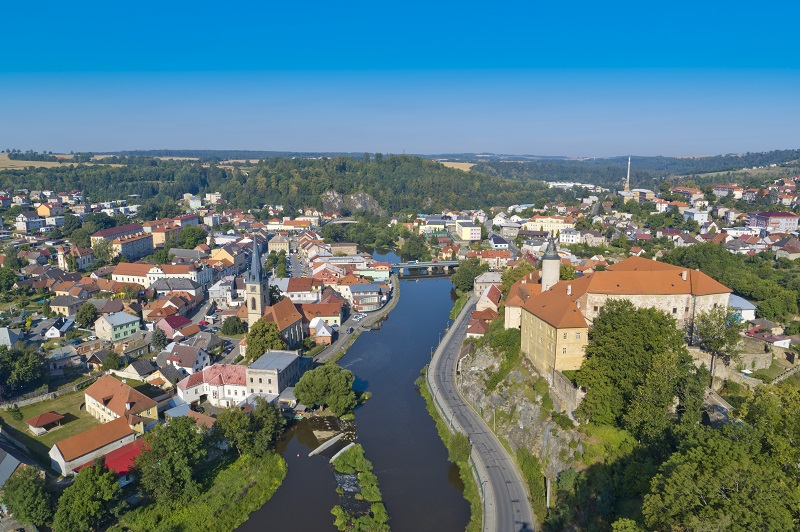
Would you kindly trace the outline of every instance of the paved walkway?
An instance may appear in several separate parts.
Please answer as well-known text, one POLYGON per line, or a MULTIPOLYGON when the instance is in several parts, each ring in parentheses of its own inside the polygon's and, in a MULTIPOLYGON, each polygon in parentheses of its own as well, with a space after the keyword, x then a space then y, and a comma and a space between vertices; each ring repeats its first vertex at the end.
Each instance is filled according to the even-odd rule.
POLYGON ((352 317, 338 327, 338 337, 336 341, 314 357, 315 361, 320 362, 324 362, 331 358, 339 351, 345 347, 354 335, 356 336, 385 317, 390 312, 394 309, 398 302, 400 297, 400 284, 396 275, 391 275, 390 280, 393 287, 391 300, 383 307, 377 311, 366 313, 367 317, 359 322, 355 322, 352 317), (354 330, 353 334, 346 332, 351 326, 354 330))
POLYGON ((456 367, 459 351, 465 338, 470 314, 474 309, 477 299, 472 296, 436 350, 428 369, 427 380, 437 408, 451 428, 467 434, 471 443, 471 459, 474 471, 479 480, 484 502, 483 531, 510 532, 533 531, 533 516, 524 482, 513 460, 499 441, 480 417, 461 396, 456 384, 456 367))

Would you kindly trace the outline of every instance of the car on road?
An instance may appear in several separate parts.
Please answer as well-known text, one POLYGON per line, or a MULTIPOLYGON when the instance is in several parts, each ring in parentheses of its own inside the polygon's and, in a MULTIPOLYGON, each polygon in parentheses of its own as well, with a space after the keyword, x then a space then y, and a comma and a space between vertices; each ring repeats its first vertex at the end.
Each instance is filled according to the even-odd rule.
POLYGON ((203 320, 198 323, 198 324, 202 326, 206 326, 210 323, 204 320, 203 320))
POLYGON ((88 342, 89 341, 93 341, 98 339, 97 336, 92 335, 92 336, 87 337, 88 342))
POLYGON ((349 327, 347 330, 347 333, 352 333, 354 332, 354 328, 353 327, 349 327))

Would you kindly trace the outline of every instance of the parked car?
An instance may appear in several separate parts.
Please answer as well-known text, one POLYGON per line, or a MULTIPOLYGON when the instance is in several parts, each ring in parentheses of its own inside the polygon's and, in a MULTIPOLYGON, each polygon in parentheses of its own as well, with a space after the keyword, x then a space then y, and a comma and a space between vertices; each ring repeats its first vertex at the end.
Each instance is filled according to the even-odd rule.
POLYGON ((210 323, 204 320, 203 320, 198 323, 201 326, 206 326, 210 323))

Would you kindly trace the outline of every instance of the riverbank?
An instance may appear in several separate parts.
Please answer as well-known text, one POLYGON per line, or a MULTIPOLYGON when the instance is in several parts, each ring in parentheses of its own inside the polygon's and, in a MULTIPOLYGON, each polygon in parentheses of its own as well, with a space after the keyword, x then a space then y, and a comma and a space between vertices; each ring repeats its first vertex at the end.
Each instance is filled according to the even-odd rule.
POLYGON ((232 531, 247 520, 251 513, 263 506, 274 494, 281 485, 287 473, 287 464, 278 453, 270 453, 261 459, 248 455, 243 455, 218 471, 210 481, 206 490, 191 502, 177 507, 167 504, 152 503, 135 509, 121 516, 117 524, 108 530, 117 531, 149 532, 159 530, 203 530, 232 531))
POLYGON ((339 328, 339 339, 314 357, 315 361, 320 362, 337 362, 357 340, 360 334, 384 318, 395 308, 399 301, 400 297, 400 284, 397 275, 393 274, 389 277, 392 285, 392 298, 384 307, 376 311, 370 313, 359 323, 354 328, 353 333, 346 333, 348 326, 343 323, 339 328))
MULTIPOLYGON (((467 449, 467 460, 453 462, 458 466, 460 478, 464 485, 464 497, 470 505, 470 520, 466 527, 466 532, 478 532, 482 530, 483 514, 483 505, 478 488, 478 485, 469 462, 469 452, 467 449)), ((456 447, 460 444, 452 436, 462 433, 454 433, 450 431, 435 406, 425 378, 421 376, 416 383, 419 388, 420 394, 425 400, 427 412, 434 421, 437 431, 442 442, 447 448, 450 457, 457 456, 459 451, 456 447)))

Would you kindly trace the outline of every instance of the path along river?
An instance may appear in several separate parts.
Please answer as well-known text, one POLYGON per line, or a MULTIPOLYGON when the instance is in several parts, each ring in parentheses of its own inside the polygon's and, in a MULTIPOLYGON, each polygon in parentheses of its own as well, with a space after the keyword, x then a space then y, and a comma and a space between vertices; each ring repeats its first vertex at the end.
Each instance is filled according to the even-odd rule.
MULTIPOLYGON (((372 392, 372 398, 356 410, 356 441, 364 446, 367 458, 371 460, 381 488, 393 531, 463 531, 469 519, 469 507, 462 495, 462 486, 456 467, 447 461, 447 452, 413 383, 430 359, 431 350, 448 324, 452 286, 447 278, 401 281, 401 299, 380 330, 363 333, 338 364, 356 374, 356 387, 372 392)), ((335 530, 330 509, 341 501, 335 491, 337 486, 326 456, 308 457, 308 453, 318 445, 312 432, 314 421, 304 420, 292 428, 278 446, 288 464, 288 474, 283 484, 268 503, 253 514, 238 530, 246 532, 296 530, 303 531, 335 530)), ((396 257, 379 257, 394 262, 396 257)))

